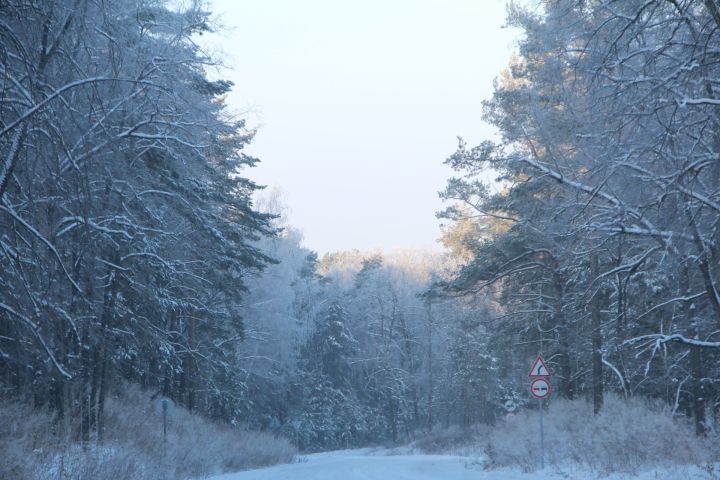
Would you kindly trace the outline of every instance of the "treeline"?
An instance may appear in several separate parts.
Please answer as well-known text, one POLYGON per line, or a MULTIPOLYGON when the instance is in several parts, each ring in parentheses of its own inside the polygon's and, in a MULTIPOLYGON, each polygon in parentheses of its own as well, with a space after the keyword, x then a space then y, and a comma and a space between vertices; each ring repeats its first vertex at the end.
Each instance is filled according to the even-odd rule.
POLYGON ((258 187, 242 175, 256 160, 241 153, 254 134, 223 108, 229 82, 210 81, 205 72, 213 63, 193 41, 210 26, 208 13, 197 7, 173 11, 163 1, 11 0, 0 4, 0 393, 52 409, 78 441, 102 440, 104 401, 127 382, 172 399, 189 410, 226 422, 287 435, 306 451, 406 441, 420 432, 453 425, 490 424, 529 399, 526 375, 535 354, 543 353, 553 373, 554 397, 593 397, 596 413, 606 392, 664 400, 673 414, 693 417, 698 434, 706 434, 720 405, 719 372, 720 166, 719 84, 720 6, 713 1, 544 2, 510 8, 509 23, 524 30, 518 53, 498 79, 494 97, 485 104, 485 118, 500 130, 500 140, 469 148, 464 144, 446 162, 458 172, 442 195, 453 205, 440 215, 450 221, 443 236, 447 254, 338 252, 321 257, 302 246, 301 235, 288 224, 277 196, 250 202, 258 187))
POLYGON ((124 382, 133 382, 212 417, 228 419, 243 388, 234 351, 243 335, 242 315, 243 279, 270 260, 250 242, 272 231, 268 216, 254 211, 250 199, 257 187, 240 173, 256 161, 241 152, 253 135, 224 110, 222 98, 232 85, 223 81, 210 81, 205 72, 213 63, 194 42, 195 36, 209 29, 208 14, 195 4, 184 10, 169 9, 164 1, 12 0, 0 2, 0 386, 3 396, 25 397, 38 406, 50 406, 78 440, 102 439, 104 400, 124 382))
MULTIPOLYGON (((449 184, 443 196, 459 203, 443 213, 467 231, 459 246, 471 252, 471 260, 453 281, 444 283, 448 293, 465 294, 490 290, 500 296, 503 316, 494 321, 495 341, 522 359, 541 351, 550 362, 557 394, 566 398, 593 396, 596 413, 602 406, 603 392, 610 390, 626 396, 643 396, 664 399, 673 413, 693 417, 698 435, 708 432, 720 406, 720 286, 720 100, 719 91, 720 5, 715 1, 591 1, 559 0, 511 6, 509 22, 523 31, 518 54, 498 80, 493 98, 485 103, 484 118, 499 129, 502 139, 470 148, 463 143, 447 163, 459 173, 449 184), (497 191, 482 176, 493 171, 503 186, 497 191)), ((520 363, 513 371, 520 376, 526 366, 520 363)))
MULTIPOLYGON (((579 2, 562 0, 510 5, 508 23, 524 32, 516 54, 497 81, 494 97, 485 103, 484 118, 498 128, 501 138, 469 149, 463 142, 446 163, 458 172, 441 196, 454 204, 439 216, 451 221, 442 239, 452 253, 428 269, 431 280, 423 283, 417 273, 398 277, 384 261, 366 256, 354 275, 339 275, 342 295, 326 297, 333 308, 317 315, 316 326, 299 345, 299 371, 312 373, 297 398, 338 398, 335 403, 290 402, 289 412, 312 417, 302 425, 316 426, 329 419, 360 418, 365 411, 376 423, 322 426, 336 433, 332 445, 353 434, 351 425, 365 425, 380 432, 374 438, 411 437, 414 429, 432 429, 435 425, 492 423, 504 409, 528 401, 526 374, 533 357, 542 352, 553 371, 554 398, 592 398, 596 413, 602 410, 605 393, 662 400, 673 415, 692 418, 699 436, 713 429, 719 403, 720 293, 717 281, 720 265, 720 151, 718 81, 720 6, 715 2, 678 1, 579 2), (362 405, 361 413, 334 411, 332 405, 362 405), (306 352, 322 355, 335 348, 333 367, 306 352), (400 284, 414 293, 403 306, 400 284), (405 278, 396 286, 381 278, 405 278), (457 273, 451 266, 459 261, 464 265, 457 273)), ((341 258, 330 256, 318 268, 325 286, 338 273, 326 265, 341 258)))
POLYGON ((497 375, 498 365, 487 344, 487 333, 481 321, 490 317, 490 301, 484 296, 475 299, 427 298, 422 296, 436 280, 456 270, 448 257, 426 252, 408 251, 389 253, 350 251, 327 254, 320 258, 301 246, 301 235, 286 225, 281 236, 261 242, 262 250, 280 261, 249 282, 247 338, 238 352, 245 361, 247 389, 243 418, 255 428, 281 432, 307 451, 407 442, 421 432, 453 425, 470 426, 478 422, 493 423, 503 410, 503 400, 519 398, 516 391, 501 384, 497 375))
POLYGON ((215 64, 194 41, 211 28, 210 15, 196 4, 177 11, 163 1, 15 0, 0 4, 0 266, 0 397, 24 400, 54 413, 58 438, 103 442, 106 399, 137 383, 143 390, 142 396, 167 397, 191 411, 225 422, 287 435, 308 450, 402 441, 419 428, 492 419, 496 412, 495 362, 488 354, 477 314, 486 315, 485 299, 431 301, 418 296, 449 268, 439 257, 415 253, 389 257, 357 252, 338 253, 319 258, 301 245, 301 236, 282 219, 282 205, 272 196, 257 210, 250 199, 258 188, 242 174, 257 161, 241 152, 254 134, 225 109, 223 99, 232 84, 208 79, 205 70, 215 64))

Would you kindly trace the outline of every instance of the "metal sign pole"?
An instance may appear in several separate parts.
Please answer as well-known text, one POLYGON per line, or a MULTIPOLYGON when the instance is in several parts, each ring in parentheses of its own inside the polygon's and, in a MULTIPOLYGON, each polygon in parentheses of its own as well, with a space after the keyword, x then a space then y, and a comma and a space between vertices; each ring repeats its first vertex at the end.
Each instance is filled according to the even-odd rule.
POLYGON ((541 469, 544 469, 545 465, 544 458, 544 438, 543 415, 543 399, 538 399, 539 403, 540 411, 540 449, 541 465, 541 469))
POLYGON ((164 400, 162 402, 162 407, 163 429, 163 460, 166 456, 167 442, 167 426, 168 406, 168 402, 164 400))
POLYGON ((544 427, 543 423, 544 409, 544 404, 543 400, 548 397, 551 391, 551 387, 550 380, 551 374, 541 355, 538 355, 537 359, 535 360, 528 375, 531 381, 530 389, 531 395, 539 400, 540 442, 540 461, 541 467, 543 470, 545 466, 544 443, 544 427))
POLYGON ((162 405, 163 423, 163 435, 164 443, 166 443, 167 427, 167 413, 168 407, 167 402, 163 401, 162 405))
POLYGON ((168 426, 169 421, 173 414, 174 410, 174 402, 170 399, 166 397, 161 397, 153 400, 153 407, 158 419, 162 420, 162 432, 163 436, 162 447, 162 461, 165 462, 167 446, 168 426))

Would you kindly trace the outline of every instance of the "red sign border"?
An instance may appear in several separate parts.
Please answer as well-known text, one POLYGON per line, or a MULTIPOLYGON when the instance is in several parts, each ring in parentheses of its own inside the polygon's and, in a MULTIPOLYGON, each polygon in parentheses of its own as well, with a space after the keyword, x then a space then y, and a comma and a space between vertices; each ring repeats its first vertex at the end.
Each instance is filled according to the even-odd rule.
POLYGON ((552 390, 552 386, 548 377, 544 376, 539 376, 532 381, 530 385, 530 390, 531 394, 534 398, 541 399, 541 400, 547 398, 550 394, 552 390), (535 394, 533 390, 533 386, 536 382, 541 380, 545 381, 548 387, 547 395, 543 396, 539 396, 535 394))
POLYGON ((528 374, 528 378, 532 379, 547 378, 549 379, 552 376, 549 369, 542 356, 539 354, 535 361, 534 361, 528 374), (548 375, 533 375, 532 373, 534 369, 538 362, 539 361, 548 373, 548 375))

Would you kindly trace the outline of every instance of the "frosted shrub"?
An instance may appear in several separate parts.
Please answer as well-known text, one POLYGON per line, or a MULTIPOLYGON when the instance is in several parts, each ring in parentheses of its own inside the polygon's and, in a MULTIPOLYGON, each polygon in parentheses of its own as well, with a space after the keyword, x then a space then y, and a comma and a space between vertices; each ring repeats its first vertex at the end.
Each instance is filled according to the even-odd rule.
POLYGON ((13 402, 0 404, 0 479, 28 480, 38 478, 38 472, 43 470, 39 466, 49 464, 51 454, 50 449, 52 445, 48 440, 48 433, 52 430, 53 418, 48 412, 35 410, 26 405, 13 402))
POLYGON ((199 416, 191 414, 181 407, 176 407, 168 422, 167 443, 163 442, 162 420, 153 407, 147 396, 136 389, 130 389, 131 394, 144 400, 128 403, 127 398, 109 399, 107 409, 107 436, 123 440, 143 451, 154 453, 153 457, 157 459, 168 469, 176 471, 176 478, 184 476, 199 476, 246 469, 291 461, 296 451, 287 439, 268 433, 235 428, 213 422, 199 416))
POLYGON ((476 456, 480 453, 477 445, 481 444, 483 439, 487 438, 488 433, 491 427, 479 424, 468 429, 464 429, 458 426, 451 426, 447 428, 434 430, 423 435, 411 444, 412 448, 424 453, 431 454, 444 454, 464 456, 476 456))
MULTIPOLYGON (((552 466, 581 465, 600 472, 634 472, 646 467, 705 463, 717 458, 717 439, 703 439, 696 437, 690 425, 680 419, 673 419, 660 407, 639 399, 624 400, 614 396, 608 396, 599 415, 593 415, 592 405, 582 400, 571 401, 559 400, 552 401, 544 417, 546 463, 552 466)), ((532 471, 539 466, 539 423, 537 410, 525 410, 499 423, 486 440, 487 467, 519 466, 525 471, 532 471)))
POLYGON ((149 395, 129 386, 122 398, 108 398, 106 405, 104 441, 100 445, 95 441, 84 448, 59 431, 63 430, 52 415, 19 403, 0 403, 0 479, 27 480, 166 480, 175 480, 246 469, 291 461, 296 451, 288 440, 266 433, 220 425, 176 407, 169 421, 167 443, 163 442, 162 421, 150 402, 149 395))

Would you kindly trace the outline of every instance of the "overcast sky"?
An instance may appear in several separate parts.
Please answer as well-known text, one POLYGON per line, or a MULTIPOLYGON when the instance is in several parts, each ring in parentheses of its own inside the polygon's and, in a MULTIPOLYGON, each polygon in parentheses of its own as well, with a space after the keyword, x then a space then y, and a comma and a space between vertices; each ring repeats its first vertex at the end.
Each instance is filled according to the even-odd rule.
POLYGON ((235 111, 245 111, 250 124, 260 129, 248 152, 261 159, 261 164, 245 174, 263 185, 279 187, 291 209, 290 222, 304 232, 306 246, 321 253, 343 249, 401 248, 405 247, 438 248, 439 222, 433 214, 444 207, 437 196, 451 173, 441 162, 456 149, 458 135, 475 144, 495 132, 481 120, 481 101, 492 96, 492 81, 507 64, 517 32, 502 27, 505 22, 504 0, 211 0, 210 6, 227 30, 204 40, 221 52, 229 68, 221 74, 237 84, 228 100, 235 111))

